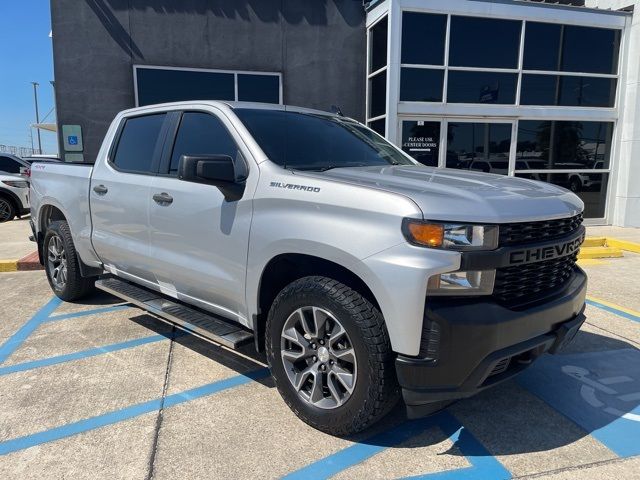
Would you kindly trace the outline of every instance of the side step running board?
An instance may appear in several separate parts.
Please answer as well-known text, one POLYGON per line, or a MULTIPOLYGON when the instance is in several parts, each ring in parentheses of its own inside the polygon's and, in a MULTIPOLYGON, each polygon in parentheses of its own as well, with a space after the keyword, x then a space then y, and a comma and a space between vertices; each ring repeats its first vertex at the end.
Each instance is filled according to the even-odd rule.
POLYGON ((178 325, 205 338, 233 349, 253 340, 253 334, 236 325, 209 313, 205 313, 168 298, 159 293, 117 278, 98 279, 95 284, 96 288, 100 289, 137 306, 170 322, 178 325))

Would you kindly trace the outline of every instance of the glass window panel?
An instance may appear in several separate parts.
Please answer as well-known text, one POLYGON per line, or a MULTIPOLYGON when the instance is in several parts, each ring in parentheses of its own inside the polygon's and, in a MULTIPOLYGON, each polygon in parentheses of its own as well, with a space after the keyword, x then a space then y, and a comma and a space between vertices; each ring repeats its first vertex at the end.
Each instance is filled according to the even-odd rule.
POLYGON ((515 98, 517 78, 517 74, 490 72, 449 71, 448 76, 448 87, 447 102, 452 103, 476 103, 499 104, 515 104, 515 98))
POLYGON ((236 160, 238 149, 234 140, 219 119, 210 114, 201 112, 187 112, 183 114, 175 141, 172 154, 169 173, 175 175, 178 170, 179 160, 182 155, 227 155, 236 160))
POLYGON ((386 118, 382 118, 368 123, 368 127, 370 128, 379 134, 384 137, 386 132, 386 118))
POLYGON ((420 68, 401 68, 400 101, 407 101, 441 102, 443 94, 444 70, 439 70, 420 68))
POLYGON ((561 25, 533 22, 527 22, 526 29, 523 69, 528 70, 537 70, 602 73, 617 74, 620 38, 620 30, 567 25, 561 25))
POLYGON ((570 169, 574 170, 587 169, 605 169, 609 168, 614 122, 545 121, 531 120, 520 120, 518 126, 517 157, 516 169, 570 169))
POLYGON ((238 74, 238 101, 248 101, 280 104, 280 76, 274 75, 238 74))
POLYGON ((514 20, 504 20, 456 16, 451 17, 451 26, 449 54, 449 64, 453 66, 504 68, 517 68, 518 64, 519 48, 522 22, 514 20))
POLYGON ((165 102, 208 99, 215 100, 235 100, 234 75, 229 73, 220 73, 196 71, 137 68, 136 73, 138 92, 138 101, 140 106, 165 102))
POLYGON ((523 61, 523 68, 526 70, 535 70, 560 71, 559 54, 560 36, 562 25, 536 22, 527 22, 526 25, 524 54, 523 61))
POLYGON ((565 26, 564 31, 562 61, 562 70, 574 72, 613 73, 617 72, 620 31, 616 30, 576 26, 565 26))
POLYGON ((387 41, 388 21, 388 17, 385 17, 373 26, 370 30, 370 65, 369 74, 383 67, 387 64, 387 41))
POLYGON ((369 118, 371 118, 385 114, 386 108, 386 70, 369 79, 369 118))
POLYGON ((609 173, 587 173, 575 172, 573 173, 519 173, 515 176, 536 180, 548 182, 566 188, 570 189, 579 196, 585 205, 584 213, 586 218, 603 218, 605 215, 606 199, 609 173))
POLYGON ((20 168, 23 166, 15 160, 9 157, 0 157, 0 172, 9 173, 20 173, 20 168))
POLYGON ((617 80, 609 78, 556 75, 546 75, 524 74, 522 80, 520 103, 524 105, 547 105, 570 106, 613 107, 615 103, 615 97, 617 80))
POLYGON ((401 63, 432 65, 444 65, 444 57, 446 34, 446 27, 447 19, 446 15, 429 14, 413 12, 404 12, 402 18, 402 44, 401 63))
POLYGON ((161 128, 165 118, 165 114, 157 114, 153 115, 141 116, 127 119, 120 135, 115 153, 113 157, 113 162, 119 169, 132 172, 143 173, 153 173, 154 154, 158 140, 161 128))
POLYGON ((434 167, 438 166, 440 136, 441 122, 412 121, 402 121, 402 149, 416 160, 425 165, 434 167))
POLYGON ((449 122, 447 136, 447 153, 446 166, 450 168, 469 169, 488 173, 507 174, 511 141, 512 124, 508 123, 483 123, 449 122))

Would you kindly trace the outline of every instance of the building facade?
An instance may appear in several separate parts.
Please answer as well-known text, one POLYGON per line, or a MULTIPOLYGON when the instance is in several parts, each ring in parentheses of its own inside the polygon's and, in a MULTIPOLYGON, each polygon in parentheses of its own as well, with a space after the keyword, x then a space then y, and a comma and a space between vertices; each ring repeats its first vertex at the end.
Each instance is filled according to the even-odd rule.
POLYGON ((59 124, 64 145, 64 125, 79 127, 83 136, 82 151, 63 151, 69 158, 91 161, 112 116, 123 108, 171 100, 209 98, 293 104, 327 110, 336 105, 347 115, 363 121, 422 163, 441 168, 468 169, 548 181, 571 189, 584 200, 588 222, 640 226, 640 119, 638 89, 640 74, 640 12, 632 14, 633 0, 585 0, 590 8, 513 0, 378 0, 364 4, 353 0, 260 0, 180 1, 90 0, 80 5, 68 0, 52 2, 54 53, 59 124))

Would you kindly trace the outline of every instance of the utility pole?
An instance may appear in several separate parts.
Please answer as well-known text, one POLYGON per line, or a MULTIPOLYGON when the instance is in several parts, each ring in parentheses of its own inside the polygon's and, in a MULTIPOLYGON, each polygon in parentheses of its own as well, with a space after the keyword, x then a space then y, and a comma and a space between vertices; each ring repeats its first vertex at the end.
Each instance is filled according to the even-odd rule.
MULTIPOLYGON (((40 120, 39 121, 38 99, 37 92, 37 88, 39 84, 36 82, 31 82, 33 86, 34 94, 35 109, 36 119, 36 124, 39 124, 40 120)), ((42 153, 41 140, 40 130, 37 126, 36 129, 37 129, 38 149, 40 154, 42 153)))

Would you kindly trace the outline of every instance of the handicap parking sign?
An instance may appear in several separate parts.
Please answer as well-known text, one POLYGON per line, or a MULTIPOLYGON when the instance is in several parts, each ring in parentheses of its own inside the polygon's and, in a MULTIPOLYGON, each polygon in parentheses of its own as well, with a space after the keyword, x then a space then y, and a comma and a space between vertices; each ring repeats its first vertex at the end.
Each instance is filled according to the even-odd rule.
POLYGON ((77 145, 78 143, 78 137, 74 135, 70 135, 69 137, 68 135, 68 141, 69 145, 77 145))

